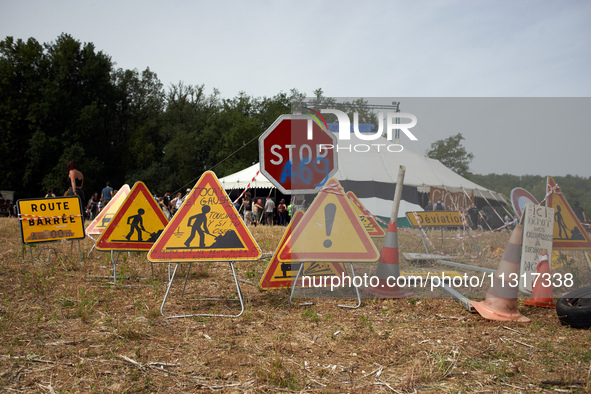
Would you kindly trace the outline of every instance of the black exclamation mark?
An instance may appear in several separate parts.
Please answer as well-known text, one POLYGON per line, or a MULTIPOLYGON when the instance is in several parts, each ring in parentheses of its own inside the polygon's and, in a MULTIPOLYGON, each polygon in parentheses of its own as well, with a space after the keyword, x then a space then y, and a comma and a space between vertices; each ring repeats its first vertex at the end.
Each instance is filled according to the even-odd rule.
MULTIPOLYGON (((333 225, 336 214, 336 204, 330 203, 325 206, 325 221, 326 233, 327 237, 330 237, 332 230, 333 225)), ((332 242, 330 239, 326 239, 323 243, 325 248, 329 248, 332 246, 332 242)))

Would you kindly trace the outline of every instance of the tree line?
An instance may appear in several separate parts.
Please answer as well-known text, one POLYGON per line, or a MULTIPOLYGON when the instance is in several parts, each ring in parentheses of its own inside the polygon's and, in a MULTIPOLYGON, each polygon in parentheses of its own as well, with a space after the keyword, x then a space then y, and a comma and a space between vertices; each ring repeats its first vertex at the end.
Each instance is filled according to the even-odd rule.
POLYGON ((214 169, 220 177, 258 162, 258 145, 256 139, 280 114, 289 113, 292 99, 303 96, 295 90, 272 97, 254 98, 242 93, 232 99, 223 99, 216 90, 207 95, 204 86, 185 85, 181 82, 165 89, 155 73, 148 68, 142 72, 115 68, 112 59, 89 43, 81 43, 67 34, 62 34, 54 42, 41 44, 33 38, 24 40, 7 37, 0 44, 0 140, 2 155, 0 162, 1 188, 15 191, 19 198, 42 196, 48 188, 55 188, 58 195, 66 190, 66 163, 76 161, 85 178, 84 189, 99 192, 108 180, 115 186, 142 180, 159 194, 169 189, 173 191, 191 183, 205 170, 214 169))
MULTIPOLYGON (((117 68, 110 56, 96 49, 92 43, 81 43, 68 34, 62 34, 53 42, 41 44, 33 38, 25 40, 6 37, 0 44, 0 153, 0 189, 15 190, 17 198, 44 196, 47 189, 54 188, 58 195, 66 191, 66 163, 76 161, 85 178, 84 185, 87 195, 104 187, 107 181, 116 186, 141 180, 157 195, 192 186, 203 171, 212 169, 220 178, 258 162, 258 137, 281 114, 291 113, 292 102, 299 102, 307 96, 296 89, 270 97, 252 97, 243 92, 232 98, 221 98, 217 89, 208 94, 203 85, 186 85, 180 82, 165 89, 155 73, 148 68, 142 71, 117 68)), ((536 176, 488 175, 469 174, 467 163, 456 169, 476 183, 509 196, 511 189, 518 186, 525 188, 542 200, 545 178, 536 176)), ((591 184, 590 179, 568 176, 555 178, 569 199, 578 199, 587 211, 591 212, 591 201, 588 197, 591 184)), ((440 142, 433 154, 446 165, 456 163, 458 151, 451 149, 448 141, 459 146, 461 154, 470 161, 473 156, 461 149, 461 137, 456 136, 440 142)), ((361 122, 372 122, 374 115, 363 107, 363 100, 356 100, 342 110, 359 113, 361 122)), ((314 93, 318 103, 331 104, 319 88, 314 93)))

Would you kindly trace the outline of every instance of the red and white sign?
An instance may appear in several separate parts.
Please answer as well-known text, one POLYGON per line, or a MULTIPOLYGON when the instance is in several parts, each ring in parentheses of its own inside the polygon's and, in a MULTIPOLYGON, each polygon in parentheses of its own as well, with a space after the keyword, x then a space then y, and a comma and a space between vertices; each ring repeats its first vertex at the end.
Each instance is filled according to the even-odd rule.
POLYGON ((511 192, 511 200, 513 208, 516 213, 518 218, 520 218, 525 210, 525 205, 528 204, 539 205, 539 204, 535 197, 526 190, 519 187, 515 187, 511 192))
POLYGON ((320 126, 309 115, 282 115, 259 137, 259 153, 262 173, 284 194, 315 194, 337 170, 337 139, 334 134, 320 126))

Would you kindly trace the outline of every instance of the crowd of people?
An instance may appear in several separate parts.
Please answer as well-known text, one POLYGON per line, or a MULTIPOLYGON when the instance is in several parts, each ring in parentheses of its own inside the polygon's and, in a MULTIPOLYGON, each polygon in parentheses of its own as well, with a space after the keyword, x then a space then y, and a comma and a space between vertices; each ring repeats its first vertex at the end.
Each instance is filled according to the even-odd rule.
POLYGON ((269 196, 267 196, 264 203, 262 198, 253 198, 250 192, 246 192, 240 201, 238 200, 234 203, 236 210, 242 215, 244 222, 248 225, 256 226, 260 224, 270 225, 268 226, 279 225, 283 226, 287 225, 293 213, 294 205, 286 205, 285 199, 280 199, 278 204, 269 196))
MULTIPOLYGON (((268 195, 263 203, 263 198, 254 198, 248 190, 242 198, 236 201, 234 205, 247 225, 256 226, 260 224, 287 226, 297 206, 291 203, 287 205, 284 198, 277 203, 268 195)), ((82 204, 86 203, 84 211, 86 219, 93 219, 111 200, 118 193, 108 181, 100 193, 96 192, 86 201, 83 189, 84 175, 78 170, 76 162, 70 161, 67 165, 67 187, 66 196, 78 196, 82 204)), ((463 211, 470 227, 475 230, 490 230, 502 227, 512 229, 517 221, 506 213, 502 218, 492 207, 487 206, 479 210, 473 203, 468 209, 463 211)), ((154 197, 168 219, 174 216, 192 190, 188 187, 184 196, 178 191, 172 198, 170 191, 166 191, 162 197, 154 197)), ((17 208, 13 201, 4 199, 0 193, 0 210, 8 212, 8 217, 18 217, 17 208)), ((428 211, 445 211, 449 208, 439 199, 434 203, 430 200, 423 210, 428 211)), ((573 211, 582 223, 586 223, 587 219, 584 211, 577 201, 573 201, 573 211)), ((44 196, 47 198, 56 197, 55 190, 51 187, 44 196)))

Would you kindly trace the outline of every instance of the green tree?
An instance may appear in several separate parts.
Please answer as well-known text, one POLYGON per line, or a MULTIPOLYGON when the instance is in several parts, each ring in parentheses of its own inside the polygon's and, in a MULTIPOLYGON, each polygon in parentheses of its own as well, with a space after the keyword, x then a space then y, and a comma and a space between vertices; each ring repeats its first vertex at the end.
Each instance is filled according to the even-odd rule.
MULTIPOLYGON (((41 109, 42 95, 42 84, 49 72, 49 65, 43 50, 43 46, 31 37, 26 42, 20 39, 14 41, 13 37, 8 37, 0 43, 0 149, 3 157, 0 161, 1 187, 10 190, 15 190, 19 196, 24 187, 23 182, 30 184, 31 180, 25 178, 26 151, 36 129, 35 124, 36 120, 31 115, 41 109)), ((46 136, 37 134, 34 143, 43 148, 48 142, 46 136)))
POLYGON ((466 177, 470 176, 469 165, 475 156, 471 153, 468 153, 462 143, 464 139, 461 133, 459 133, 442 140, 438 140, 431 144, 431 149, 427 151, 427 157, 438 160, 447 167, 462 176, 466 177))
POLYGON ((211 134, 206 132, 207 125, 219 110, 219 93, 215 90, 211 95, 207 95, 203 85, 192 86, 179 83, 170 87, 166 97, 166 108, 162 118, 161 137, 163 141, 162 160, 152 163, 145 172, 151 176, 160 176, 164 178, 154 180, 161 193, 168 189, 172 191, 177 190, 185 186, 193 186, 193 182, 207 169, 210 162, 211 150, 215 149, 214 143, 225 130, 217 130, 211 134))

